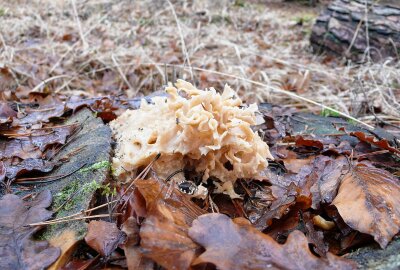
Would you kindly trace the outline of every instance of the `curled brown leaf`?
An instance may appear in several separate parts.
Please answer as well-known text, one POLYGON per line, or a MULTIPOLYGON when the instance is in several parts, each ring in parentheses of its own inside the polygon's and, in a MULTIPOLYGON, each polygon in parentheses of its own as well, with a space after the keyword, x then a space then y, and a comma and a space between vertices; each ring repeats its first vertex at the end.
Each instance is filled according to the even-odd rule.
POLYGON ((400 229, 400 187, 399 180, 394 176, 385 170, 373 167, 366 166, 362 164, 358 164, 343 179, 337 195, 331 204, 335 205, 344 221, 352 228, 361 232, 372 235, 382 248, 386 247, 389 242, 400 229))
POLYGON ((351 132, 350 135, 351 135, 358 138, 359 140, 370 144, 382 149, 388 150, 398 156, 400 156, 400 150, 397 148, 390 145, 388 140, 384 139, 378 139, 374 136, 369 136, 363 132, 359 131, 355 132, 351 132))

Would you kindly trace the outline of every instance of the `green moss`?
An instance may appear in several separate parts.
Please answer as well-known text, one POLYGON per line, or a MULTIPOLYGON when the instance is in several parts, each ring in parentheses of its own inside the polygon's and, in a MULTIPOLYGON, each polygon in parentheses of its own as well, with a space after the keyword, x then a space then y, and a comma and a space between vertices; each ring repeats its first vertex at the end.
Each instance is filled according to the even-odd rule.
POLYGON ((63 205, 65 202, 65 204, 62 209, 68 210, 72 209, 75 204, 74 198, 77 194, 79 189, 79 182, 78 180, 74 180, 64 187, 64 188, 54 195, 53 204, 53 209, 57 209, 63 205))
POLYGON ((78 171, 81 173, 83 173, 88 172, 94 170, 98 170, 104 168, 110 169, 109 168, 111 167, 111 163, 108 161, 100 161, 88 167, 83 168, 78 171))
POLYGON ((81 194, 83 195, 87 195, 94 192, 98 189, 102 187, 101 183, 100 185, 96 180, 92 180, 94 181, 86 183, 82 186, 81 190, 81 194))
POLYGON ((0 8, 0 17, 4 16, 6 14, 6 10, 2 8, 0 8))
MULTIPOLYGON (((57 209, 63 205, 62 209, 68 211, 74 208, 78 203, 84 199, 86 195, 92 193, 96 190, 102 186, 94 180, 91 182, 86 183, 80 186, 80 180, 74 180, 62 189, 61 191, 54 195, 53 209, 57 209)), ((62 213, 59 214, 62 215, 62 213)))
POLYGON ((337 112, 327 108, 324 108, 321 112, 321 116, 328 117, 340 117, 340 113, 339 115, 337 112))
POLYGON ((349 119, 347 118, 346 121, 350 124, 355 125, 359 124, 357 122, 351 119, 349 119))
POLYGON ((116 195, 116 189, 111 189, 110 184, 102 185, 95 180, 85 183, 80 186, 80 181, 76 180, 69 184, 60 191, 54 197, 53 209, 57 209, 63 205, 59 212, 59 216, 64 216, 62 211, 68 211, 76 207, 82 201, 86 199, 88 195, 93 194, 97 190, 102 190, 102 195, 116 195))
POLYGON ((315 15, 311 14, 302 14, 304 15, 294 17, 293 21, 294 20, 297 24, 305 24, 310 23, 315 19, 315 15))
POLYGON ((105 185, 101 185, 102 193, 100 194, 107 196, 111 196, 109 195, 116 196, 116 188, 111 189, 110 185, 109 183, 105 185))
POLYGON ((237 7, 245 7, 246 3, 244 0, 235 0, 234 2, 234 6, 237 7))
POLYGON ((223 15, 215 14, 217 15, 212 15, 211 20, 210 24, 211 23, 224 23, 231 24, 232 22, 231 17, 230 19, 229 15, 223 15))
MULTIPOLYGON (((323 109, 321 112, 321 116, 328 117, 341 117, 341 115, 335 111, 334 111, 330 109, 323 109)), ((357 125, 357 121, 356 123, 354 120, 347 118, 344 119, 349 123, 353 125, 357 125)))

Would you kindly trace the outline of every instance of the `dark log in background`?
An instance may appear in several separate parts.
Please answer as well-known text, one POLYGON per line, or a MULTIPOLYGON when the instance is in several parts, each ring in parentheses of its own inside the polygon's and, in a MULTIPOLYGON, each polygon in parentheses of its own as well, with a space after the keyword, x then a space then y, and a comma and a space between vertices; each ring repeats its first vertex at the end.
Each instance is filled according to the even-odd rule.
POLYGON ((371 1, 369 0, 336 0, 327 7, 320 15, 317 19, 313 27, 310 41, 313 48, 316 53, 326 52, 345 57, 357 62, 362 62, 368 59, 368 51, 372 61, 381 61, 390 58, 400 59, 400 0, 371 1), (373 3, 379 2, 380 4, 373 3))

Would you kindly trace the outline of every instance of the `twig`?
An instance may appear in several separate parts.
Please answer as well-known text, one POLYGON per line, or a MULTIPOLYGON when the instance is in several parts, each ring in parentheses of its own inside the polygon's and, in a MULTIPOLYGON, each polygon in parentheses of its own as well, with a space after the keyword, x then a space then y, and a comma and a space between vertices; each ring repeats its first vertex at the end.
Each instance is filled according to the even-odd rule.
MULTIPOLYGON (((79 220, 82 220, 94 218, 109 217, 109 214, 98 214, 100 215, 89 216, 73 218, 72 219, 55 221, 46 222, 36 223, 29 224, 28 226, 39 226, 55 224, 67 222, 79 220)), ((122 214, 120 213, 115 213, 111 215, 117 216, 122 214)))
POLYGON ((390 152, 389 150, 381 150, 377 151, 369 153, 362 154, 352 157, 356 159, 359 158, 367 156, 378 155, 387 153, 391 153, 390 152))
MULTIPOLYGON (((51 221, 55 221, 66 220, 71 218, 74 217, 90 212, 101 208, 109 205, 115 202, 117 202, 117 200, 115 200, 98 206, 79 212, 74 214, 59 218, 51 220, 51 221)), ((47 222, 49 222, 48 220, 47 222)))
MULTIPOLYGON (((119 200, 121 200, 133 186, 136 181, 137 180, 141 178, 146 176, 150 170, 153 164, 158 160, 161 155, 160 153, 156 155, 156 156, 146 167, 131 183, 122 195, 121 195, 119 200)), ((129 201, 133 193, 131 193, 125 202, 123 206, 123 209, 129 201)), ((117 202, 112 209, 111 213, 112 212, 114 211, 117 204, 117 202)))
POLYGON ((136 91, 135 91, 133 87, 127 79, 125 75, 119 65, 116 59, 114 53, 113 55, 112 53, 111 58, 117 69, 121 77, 125 83, 134 94, 132 95, 135 96, 137 94, 138 90, 137 88, 136 91))
POLYGON ((79 34, 82 42, 83 48, 85 51, 88 48, 88 44, 85 39, 85 35, 83 33, 82 27, 80 22, 76 6, 75 0, 71 0, 73 11, 74 17, 77 24, 79 30, 79 34))
POLYGON ((69 173, 64 175, 50 176, 41 177, 29 178, 24 178, 16 179, 13 181, 14 183, 23 184, 28 184, 45 183, 54 181, 59 180, 66 177, 71 175, 83 168, 83 167, 87 165, 87 163, 82 164, 80 167, 69 173), (49 179, 51 180, 36 181, 35 180, 38 179, 49 179))
POLYGON ((58 76, 54 76, 47 79, 43 81, 34 87, 31 91, 31 92, 35 92, 43 86, 51 81, 61 78, 70 77, 69 75, 56 75, 58 76))
POLYGON ((171 0, 168 0, 168 2, 170 6, 174 17, 177 25, 181 41, 182 45, 182 50, 188 64, 192 82, 194 83, 194 78, 191 66, 191 64, 187 49, 185 43, 181 27, 173 5, 170 1, 171 0))

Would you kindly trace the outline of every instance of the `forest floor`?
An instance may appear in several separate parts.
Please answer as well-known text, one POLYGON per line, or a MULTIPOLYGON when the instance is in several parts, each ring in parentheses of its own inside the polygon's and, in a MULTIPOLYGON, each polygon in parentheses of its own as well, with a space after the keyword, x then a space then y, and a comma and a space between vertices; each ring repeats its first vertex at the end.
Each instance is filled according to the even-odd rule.
POLYGON ((398 234, 400 227, 399 143, 400 125, 400 63, 395 61, 354 63, 332 56, 314 54, 309 43, 313 23, 329 0, 320 0, 316 7, 307 6, 308 1, 252 0, 141 1, 83 0, 0 0, 0 246, 5 250, 0 255, 0 269, 58 268, 67 265, 65 269, 99 269, 103 267, 138 269, 214 269, 257 269, 261 266, 292 269, 399 269, 398 234), (215 145, 201 141, 204 126, 193 129, 177 111, 185 106, 173 104, 175 97, 185 103, 193 100, 189 90, 185 96, 179 91, 186 87, 169 88, 170 95, 152 99, 158 106, 147 105, 156 110, 146 111, 146 106, 139 109, 140 97, 159 91, 178 79, 189 81, 200 89, 213 87, 220 91, 228 83, 244 101, 259 103, 259 112, 241 104, 232 92, 222 96, 212 91, 196 91, 203 100, 193 101, 193 108, 209 117, 208 123, 215 145), (222 153, 210 171, 222 170, 228 176, 220 179, 200 167, 200 158, 215 157, 220 149, 222 153), (257 166, 257 176, 231 175, 236 169, 241 172, 248 166, 257 166), (210 154, 179 153, 183 143, 191 144, 194 152, 207 148, 210 154), (189 158, 186 165, 173 165, 179 155, 189 158), (146 152, 146 165, 130 162, 146 152), (242 150, 258 141, 254 148, 261 153, 242 150), (249 157, 264 160, 261 167, 249 157), (227 139, 216 140, 215 131, 227 139), (148 152, 143 146, 161 148, 148 152), (364 125, 388 129, 368 129, 364 125), (173 111, 164 113, 163 105, 173 111), (161 146, 167 140, 171 147, 161 146), (234 158, 228 159, 230 149, 234 158))
MULTIPOLYGON (((376 64, 370 63, 359 64, 344 62, 329 56, 313 54, 309 44, 309 38, 314 20, 327 1, 323 1, 315 7, 299 3, 269 0, 259 1, 210 1, 206 0, 194 1, 85 1, 19 1, 0 1, 0 47, 1 89, 15 89, 18 96, 31 91, 54 91, 67 95, 97 96, 106 94, 134 96, 161 89, 162 85, 179 77, 196 83, 200 88, 213 87, 220 90, 226 82, 247 101, 271 102, 321 114, 335 114, 330 111, 302 100, 288 96, 284 90, 333 108, 371 125, 376 125, 380 121, 400 126, 399 94, 400 90, 400 69, 398 63, 388 62, 376 64)), ((10 98, 10 91, 4 91, 5 98, 10 98)), ((387 127, 396 133, 400 131, 387 127)))

